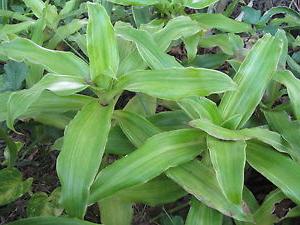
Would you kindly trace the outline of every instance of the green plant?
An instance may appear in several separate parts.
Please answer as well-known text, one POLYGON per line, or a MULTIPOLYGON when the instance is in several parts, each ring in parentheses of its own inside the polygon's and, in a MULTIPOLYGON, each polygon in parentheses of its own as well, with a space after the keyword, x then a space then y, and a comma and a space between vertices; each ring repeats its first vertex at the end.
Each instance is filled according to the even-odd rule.
MULTIPOLYGON (((163 21, 154 20, 135 29, 131 24, 119 21, 112 25, 109 15, 101 4, 87 2, 86 4, 88 15, 86 34, 80 33, 79 49, 89 58, 81 58, 70 51, 51 50, 73 33, 68 33, 63 37, 53 35, 52 39, 37 41, 5 33, 4 41, 0 45, 0 53, 4 58, 24 62, 31 67, 32 80, 26 77, 26 89, 19 90, 20 80, 15 81, 18 87, 0 94, 1 109, 0 121, 5 121, 8 128, 16 133, 15 120, 31 119, 64 130, 64 136, 56 141, 55 147, 60 150, 56 167, 62 190, 57 190, 49 196, 44 193, 37 193, 32 196, 29 204, 28 217, 36 216, 11 223, 18 224, 93 224, 83 220, 88 205, 99 203, 102 221, 105 225, 130 224, 133 214, 132 204, 139 203, 154 205, 169 203, 189 194, 193 195, 185 224, 222 224, 228 216, 238 224, 273 224, 281 220, 272 215, 273 206, 286 197, 300 205, 299 158, 297 133, 299 128, 299 80, 286 68, 289 58, 287 33, 279 28, 273 35, 265 34, 249 49, 244 49, 244 41, 238 33, 254 32, 262 28, 276 11, 264 13, 253 29, 249 24, 233 20, 221 14, 199 13, 179 16, 163 21), (252 194, 244 185, 244 171, 249 165, 273 183, 279 189, 269 194, 263 204, 259 205, 252 194), (205 48, 219 47, 221 53, 205 55, 205 59, 209 59, 203 68, 195 66, 199 57, 197 53, 198 46, 205 48), (166 53, 173 46, 182 41, 187 49, 187 57, 182 63, 166 53), (290 106, 285 108, 273 107, 276 100, 283 95, 281 85, 285 85, 290 101, 290 106), (136 93, 124 107, 120 108, 117 103, 124 95, 124 90, 136 93), (227 61, 232 65, 231 76, 213 69, 227 61), (266 120, 259 121, 254 114, 259 107, 266 120), (156 113, 157 104, 172 111, 156 113), (210 29, 216 29, 218 33, 213 35, 208 34, 210 29), (64 209, 68 217, 59 217, 64 209), (114 155, 114 161, 107 160, 109 155, 114 155), (208 62, 212 56, 214 63, 208 62), (55 38, 55 44, 49 47, 55 38), (295 119, 291 121, 289 114, 295 119)), ((23 181, 20 172, 14 167, 19 147, 1 130, 1 136, 7 143, 8 168, 0 171, 4 185, 0 187, 0 205, 13 201, 29 190, 31 179, 23 181), (12 194, 11 189, 19 190, 12 194)), ((207 7, 216 1, 112 1, 126 5, 148 6, 153 4, 160 11, 169 11, 177 5, 200 9, 207 7)), ((51 29, 64 30, 57 27, 58 20, 52 6, 41 5, 36 11, 31 4, 32 11, 40 19, 29 22, 34 23, 33 34, 44 30, 43 19, 51 29)), ((299 214, 297 207, 285 217, 299 214)), ((182 219, 177 216, 172 223, 182 224, 182 219)), ((65 7, 69 7, 77 1, 68 1, 65 7)), ((284 8, 291 15, 300 16, 284 8)), ((168 224, 168 219, 163 219, 163 224, 168 224)))

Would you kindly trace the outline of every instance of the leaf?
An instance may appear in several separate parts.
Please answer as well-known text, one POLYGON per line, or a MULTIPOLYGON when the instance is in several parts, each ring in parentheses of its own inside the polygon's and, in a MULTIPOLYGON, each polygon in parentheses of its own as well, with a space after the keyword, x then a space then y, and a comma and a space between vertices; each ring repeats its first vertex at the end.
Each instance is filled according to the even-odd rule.
POLYGON ((175 130, 180 129, 189 128, 188 123, 190 120, 190 119, 183 110, 176 110, 174 111, 167 111, 158 113, 152 116, 147 118, 147 119, 157 127, 162 130, 167 131, 175 130))
POLYGON ((123 200, 116 197, 113 197, 102 200, 99 204, 100 206, 101 222, 106 225, 121 225, 119 224, 126 225, 131 225, 132 220, 133 216, 133 208, 132 203, 124 202, 123 200))
POLYGON ((220 103, 219 108, 224 118, 227 119, 236 114, 241 114, 241 119, 232 125, 232 128, 243 127, 248 120, 261 100, 265 90, 271 79, 277 67, 282 47, 282 43, 278 39, 267 34, 255 44, 243 62, 233 80, 237 83, 238 87, 235 91, 225 93, 220 103), (249 92, 251 92, 251 96, 249 96, 249 92))
POLYGON ((36 17, 40 18, 44 16, 49 26, 53 28, 56 28, 59 18, 58 16, 56 7, 54 5, 46 4, 41 0, 24 0, 24 2, 28 8, 30 8, 36 17))
POLYGON ((237 51, 243 48, 244 44, 242 39, 237 35, 229 33, 230 34, 220 34, 210 35, 206 37, 201 37, 199 40, 199 46, 204 48, 208 48, 219 47, 224 53, 228 55, 232 55, 236 54, 237 51))
POLYGON ((152 16, 151 7, 147 6, 135 7, 133 5, 132 10, 133 16, 136 27, 138 27, 139 28, 141 24, 146 24, 150 22, 152 16))
POLYGON ((259 25, 263 26, 264 25, 275 15, 278 14, 283 14, 291 16, 294 20, 299 21, 300 17, 300 14, 293 10, 293 9, 286 7, 272 7, 270 10, 266 11, 259 21, 259 25))
MULTIPOLYGON (((27 87, 31 87, 36 83, 43 77, 44 73, 44 67, 41 65, 28 62, 27 64, 28 64, 29 69, 28 74, 26 77, 26 85, 27 87)), ((37 21, 32 31, 32 33, 31 40, 37 44, 41 46, 43 45, 44 41, 44 35, 41 35, 42 32, 43 34, 46 25, 45 22, 44 17, 43 17, 37 21)))
POLYGON ((56 48, 58 44, 72 34, 78 31, 88 23, 85 20, 75 19, 69 23, 65 25, 61 26, 56 30, 54 35, 49 41, 47 45, 47 48, 52 49, 56 48))
POLYGON ((252 30, 251 25, 231 19, 221 14, 196 13, 198 14, 192 14, 191 17, 192 19, 197 21, 200 25, 201 26, 206 29, 213 29, 213 28, 226 32, 234 33, 249 32, 252 30))
POLYGON ((193 198, 190 205, 191 205, 188 214, 185 224, 186 225, 222 225, 223 215, 221 214, 217 211, 213 209, 208 207, 197 200, 198 199, 193 198))
POLYGON ((241 129, 242 130, 231 130, 214 124, 207 120, 203 119, 195 120, 190 122, 190 125, 194 127, 202 130, 214 137, 222 140, 237 141, 255 139, 270 145, 280 152, 288 152, 289 147, 285 145, 281 137, 278 133, 262 128, 258 127, 241 129))
POLYGON ((176 40, 180 38, 187 37, 191 36, 197 33, 201 30, 201 28, 197 22, 192 20, 190 17, 186 16, 178 16, 168 22, 165 27, 161 29, 153 34, 155 40, 158 44, 159 48, 163 50, 163 51, 167 50, 167 49, 173 40, 176 40))
POLYGON ((0 17, 7 17, 21 21, 28 21, 32 20, 31 18, 23 15, 22 14, 15 11, 6 10, 0 9, 0 17))
POLYGON ((22 31, 26 30, 36 23, 33 21, 25 21, 15 24, 6 24, 2 26, 0 26, 0 39, 5 39, 6 34, 7 35, 16 34, 22 31))
POLYGON ((210 69, 214 69, 218 68, 225 63, 225 62, 229 57, 229 56, 223 53, 216 53, 212 54, 207 54, 197 55, 192 61, 187 64, 194 67, 200 67, 210 69))
POLYGON ((123 158, 116 161, 99 172, 99 173, 91 188, 91 194, 89 200, 90 203, 103 199, 112 195, 118 191, 140 184, 144 183, 160 174, 169 168, 191 160, 198 155, 199 155, 204 148, 204 144, 203 135, 197 131, 189 129, 182 129, 163 133, 156 135, 148 139, 143 146, 123 158), (154 162, 156 166, 153 166, 154 162))
POLYGON ((83 79, 77 77, 60 75, 52 74, 47 74, 41 81, 36 84, 30 89, 25 89, 11 94, 7 104, 7 126, 12 130, 15 119, 25 114, 30 106, 37 100, 45 89, 47 89, 59 95, 65 96, 74 94, 85 89, 88 85, 84 81, 83 79))
POLYGON ((282 154, 272 150, 270 147, 255 143, 247 143, 247 160, 250 165, 256 170, 278 187, 288 197, 292 199, 295 203, 300 204, 300 183, 298 182, 300 178, 300 174, 298 172, 300 168, 300 165, 288 157, 282 154))
POLYGON ((198 49, 198 45, 200 40, 200 36, 198 32, 197 34, 184 38, 184 46, 186 50, 187 54, 188 62, 191 62, 197 55, 198 49))
POLYGON ((70 52, 55 51, 44 48, 40 46, 29 40, 22 38, 17 38, 8 42, 4 42, 0 44, 0 54, 7 56, 12 59, 18 61, 27 60, 32 63, 36 64, 40 64, 44 66, 48 71, 60 74, 77 76, 87 78, 89 77, 89 69, 87 64, 79 58, 70 52))
POLYGON ((143 0, 110 0, 108 1, 112 2, 116 4, 119 4, 127 6, 129 5, 132 6, 141 6, 154 5, 160 3, 159 0, 145 0, 147 1, 143 0))
POLYGON ((96 100, 87 105, 82 108, 82 110, 78 112, 74 119, 69 124, 65 131, 64 141, 63 146, 57 161, 57 171, 62 187, 61 200, 64 207, 70 216, 83 217, 87 206, 87 201, 89 194, 89 189, 98 171, 109 133, 113 106, 111 105, 103 107, 96 100), (83 168, 82 165, 86 165, 83 168))
POLYGON ((26 210, 27 214, 27 217, 47 216, 59 216, 62 212, 64 210, 56 206, 55 200, 58 201, 58 199, 51 199, 46 193, 42 192, 38 192, 34 194, 33 194, 27 204, 26 210))
POLYGON ((117 110, 118 111, 114 111, 114 116, 117 120, 122 130, 127 137, 131 142, 133 144, 137 147, 139 147, 144 144, 144 143, 148 138, 160 133, 161 131, 160 129, 155 126, 146 119, 144 117, 140 116, 137 114, 129 112, 117 110))
MULTIPOLYGON (((12 61, 8 61, 4 66, 4 68, 5 74, 3 75, 4 85, 4 90, 7 91, 15 91, 21 88, 22 84, 22 83, 25 79, 28 71, 26 64, 12 61)), ((0 89, 2 89, 1 91, 3 91, 3 89, 1 87, 0 89)))
POLYGON ((243 13, 244 11, 243 21, 250 24, 257 24, 259 21, 261 17, 261 11, 247 6, 246 6, 242 8, 243 13))
POLYGON ((116 126, 111 128, 109 134, 105 150, 105 154, 106 153, 121 155, 125 155, 131 152, 135 149, 135 147, 127 138, 125 134, 124 134, 119 126, 116 126))
POLYGON ((91 79, 96 82, 99 86, 107 88, 109 85, 110 80, 108 77, 115 79, 118 68, 119 62, 119 58, 117 42, 115 33, 109 17, 106 12, 105 8, 99 4, 95 3, 87 3, 88 8, 89 20, 87 30, 87 49, 90 62, 90 69, 91 79))
POLYGON ((219 1, 220 0, 185 0, 184 2, 184 6, 191 8, 198 9, 202 9, 207 7, 219 1))
POLYGON ((184 222, 181 216, 171 216, 166 213, 166 216, 162 217, 160 220, 160 224, 163 225, 184 225, 184 222))
POLYGON ((6 168, 1 170, 0 171, 0 206, 1 206, 5 205, 14 201, 30 190, 33 178, 29 178, 23 182, 22 178, 22 174, 15 168, 6 168))
POLYGON ((291 147, 287 149, 289 154, 297 161, 299 162, 300 160, 300 140, 298 136, 298 134, 300 131, 300 123, 297 121, 292 121, 290 120, 290 116, 285 112, 272 112, 264 111, 264 114, 266 118, 271 129, 276 131, 280 133, 284 139, 288 142, 291 147))
POLYGON ((238 205, 242 205, 242 197, 244 182, 244 172, 246 160, 246 150, 245 152, 246 145, 245 141, 227 141, 219 140, 213 137, 209 136, 207 138, 207 144, 209 151, 212 164, 216 173, 216 177, 220 187, 225 196, 228 200, 234 204, 238 205))
POLYGON ((215 175, 213 171, 202 163, 196 160, 186 163, 170 169, 165 174, 177 183, 188 192, 205 204, 209 207, 213 208, 217 210, 223 214, 234 218, 238 220, 245 221, 253 221, 253 219, 249 212, 246 204, 242 207, 231 203, 227 200, 220 189, 215 175))
POLYGON ((121 77, 120 78, 115 88, 117 90, 121 90, 123 89, 135 92, 140 92, 163 99, 172 100, 177 100, 191 96, 205 96, 214 93, 220 93, 235 89, 235 83, 224 73, 214 70, 199 68, 190 68, 183 68, 155 70, 151 70, 137 71, 126 74, 121 77), (173 92, 175 88, 176 92, 173 92))
POLYGON ((157 99, 148 95, 140 93, 138 93, 132 98, 131 98, 124 108, 125 111, 127 111, 135 113, 145 117, 154 115, 156 111, 157 103, 157 99))
POLYGON ((179 199, 187 194, 184 190, 170 179, 165 176, 159 176, 143 184, 137 185, 120 191, 115 195, 117 196, 125 201, 139 203, 147 204, 148 205, 153 206, 170 203, 175 201, 179 199))
POLYGON ((293 107, 294 113, 297 119, 299 120, 300 118, 300 99, 299 95, 300 87, 300 80, 295 77, 290 71, 286 70, 285 71, 281 71, 276 73, 274 76, 274 80, 275 80, 280 83, 287 87, 287 91, 293 107))
POLYGON ((141 56, 148 65, 153 69, 159 69, 177 67, 182 67, 175 59, 175 58, 163 52, 157 45, 155 41, 151 35, 147 31, 139 30, 133 28, 127 24, 122 23, 118 22, 115 26, 116 31, 118 35, 127 40, 132 41, 136 44, 138 50, 141 56))
POLYGON ((14 142, 12 138, 1 128, 0 129, 0 138, 5 142, 6 146, 4 153, 4 155, 6 159, 4 163, 7 163, 7 165, 9 168, 13 167, 16 161, 18 152, 23 146, 24 145, 19 142, 14 142))
POLYGON ((40 224, 47 225, 52 225, 56 224, 65 225, 96 225, 95 223, 87 222, 89 221, 80 220, 75 218, 61 217, 31 217, 33 218, 28 218, 15 221, 7 224, 8 225, 42 225, 40 224))
POLYGON ((206 119, 212 121, 212 122, 217 124, 221 123, 222 119, 217 107, 215 103, 212 101, 204 97, 188 97, 190 98, 185 98, 177 102, 180 107, 187 113, 191 119, 206 119))

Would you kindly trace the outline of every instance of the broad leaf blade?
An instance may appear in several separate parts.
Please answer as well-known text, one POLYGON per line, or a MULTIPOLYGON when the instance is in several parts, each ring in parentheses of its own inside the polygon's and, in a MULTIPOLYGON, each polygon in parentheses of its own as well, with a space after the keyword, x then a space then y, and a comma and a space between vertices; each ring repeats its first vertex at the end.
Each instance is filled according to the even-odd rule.
POLYGON ((63 225, 95 225, 97 224, 86 221, 73 218, 63 217, 35 217, 31 218, 28 218, 15 221, 16 222, 9 223, 6 225, 42 225, 40 224, 47 225, 52 225, 56 224, 63 225))
POLYGON ((252 30, 251 25, 241 22, 231 19, 221 14, 214 14, 202 13, 192 14, 191 17, 192 19, 197 21, 203 28, 210 29, 215 28, 222 31, 233 33, 248 32, 252 30))
POLYGON ((60 74, 77 76, 85 78, 89 78, 89 68, 87 64, 82 60, 70 52, 55 51, 44 48, 40 46, 29 40, 21 38, 18 38, 8 42, 4 42, 0 44, 0 54, 4 55, 8 57, 17 61, 27 60, 32 63, 36 64, 40 64, 44 66, 48 71, 60 74))
POLYGON ((266 34, 265 36, 256 43, 243 62, 233 80, 237 83, 238 87, 235 91, 226 93, 223 97, 219 107, 225 119, 227 119, 235 114, 239 114, 242 116, 239 123, 232 124, 232 128, 243 127, 254 111, 259 102, 260 102, 266 88, 272 78, 274 72, 275 72, 281 54, 282 44, 279 39, 266 34), (251 95, 249 96, 250 91, 251 95))
POLYGON ((204 135, 194 129, 184 129, 182 130, 178 130, 162 133, 149 138, 143 146, 121 159, 103 169, 98 175, 91 189, 91 193, 89 201, 91 203, 112 195, 120 190, 144 183, 160 174, 169 168, 191 160, 199 154, 204 148, 204 135), (152 166, 154 162, 156 166, 152 166))
POLYGON ((126 225, 131 225, 133 216, 133 207, 132 203, 126 202, 121 199, 117 197, 112 197, 103 200, 99 202, 101 218, 101 222, 106 225, 121 225, 119 224, 126 225))
POLYGON ((110 127, 113 106, 111 105, 103 107, 96 101, 94 101, 84 107, 75 117, 68 126, 65 131, 64 141, 63 146, 57 161, 57 170, 62 186, 62 203, 69 215, 77 217, 83 217, 87 206, 87 201, 89 193, 89 189, 99 168, 104 151, 110 127), (82 165, 86 165, 83 168, 82 165))
POLYGON ((115 25, 116 31, 118 35, 127 40, 132 41, 136 44, 138 50, 141 56, 148 65, 153 69, 159 69, 177 67, 182 67, 175 59, 175 58, 163 52, 157 45, 154 39, 147 31, 139 30, 135 29, 130 26, 126 24, 119 23, 115 25))
POLYGON ((242 197, 244 182, 244 171, 246 160, 246 150, 245 152, 246 145, 245 141, 222 141, 208 135, 207 140, 207 145, 209 150, 210 156, 211 161, 213 165, 219 185, 226 198, 231 202, 238 205, 242 205, 242 197))
POLYGON ((186 0, 184 4, 184 6, 191 8, 198 9, 202 9, 207 7, 219 1, 220 0, 186 0))
POLYGON ((210 208, 203 204, 199 201, 197 199, 193 198, 191 202, 190 207, 187 218, 185 224, 186 225, 222 225, 223 217, 224 216, 217 211, 211 208, 210 208))
POLYGON ((6 168, 1 170, 0 171, 0 206, 5 205, 9 203, 14 201, 30 190, 32 182, 32 178, 28 178, 27 180, 23 181, 22 180, 22 174, 15 168, 6 168))
POLYGON ((169 100, 178 100, 185 97, 196 96, 205 96, 214 93, 221 93, 226 91, 235 90, 235 83, 225 74, 215 70, 196 68, 178 68, 176 69, 151 70, 137 71, 126 74, 120 78, 116 86, 117 91, 124 89, 126 90, 145 93, 151 96, 169 100))
POLYGON ((105 8, 99 4, 95 3, 88 3, 88 8, 89 20, 87 30, 87 49, 90 62, 90 69, 91 79, 96 82, 99 86, 108 87, 110 79, 107 79, 107 77, 111 77, 115 78, 118 69, 119 59, 118 47, 115 33, 109 17, 106 12, 105 8))
POLYGON ((137 147, 139 147, 145 143, 145 142, 148 138, 161 132, 161 130, 155 126, 145 118, 134 113, 123 111, 114 111, 114 116, 117 120, 120 126, 124 133, 131 142, 137 147))
POLYGON ((225 197, 220 189, 215 175, 213 171, 202 163, 196 160, 186 163, 170 169, 166 173, 166 175, 176 182, 200 201, 208 206, 217 210, 223 214, 234 218, 238 220, 245 221, 252 221, 253 219, 249 212, 249 210, 246 205, 242 206, 238 206, 229 202, 225 197))
POLYGON ((256 143, 247 143, 247 160, 251 166, 268 179, 278 187, 288 197, 298 204, 300 203, 300 185, 299 181, 300 179, 300 175, 298 171, 300 170, 300 165, 288 157, 271 149, 270 147, 266 146, 256 143))
POLYGON ((258 127, 241 129, 242 130, 232 130, 216 125, 209 121, 204 119, 200 119, 196 120, 192 120, 189 124, 194 127, 202 130, 210 135, 214 137, 222 140, 237 141, 255 139, 270 145, 276 149, 281 152, 289 152, 289 146, 286 145, 281 137, 278 133, 262 128, 258 127))
POLYGON ((153 206, 163 204, 169 203, 173 202, 186 195, 187 193, 179 186, 170 179, 165 176, 160 176, 151 180, 144 184, 139 185, 128 188, 121 191, 116 194, 118 197, 129 202, 142 203, 153 206))

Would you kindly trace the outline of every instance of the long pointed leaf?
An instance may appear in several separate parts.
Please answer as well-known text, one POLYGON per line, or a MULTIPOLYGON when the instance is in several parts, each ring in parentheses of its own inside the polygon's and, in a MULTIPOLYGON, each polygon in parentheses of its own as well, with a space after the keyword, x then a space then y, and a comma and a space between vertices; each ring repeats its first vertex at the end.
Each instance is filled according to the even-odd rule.
POLYGON ((17 61, 27 60, 32 63, 36 64, 40 64, 44 66, 48 71, 60 74, 77 76, 87 78, 89 77, 89 68, 87 64, 82 60, 70 52, 55 51, 44 48, 40 46, 29 40, 21 38, 18 38, 8 42, 4 42, 0 44, 0 54, 4 55, 8 57, 17 61))
POLYGON ((116 90, 121 90, 123 89, 136 92, 140 92, 163 99, 172 100, 177 100, 191 96, 205 96, 214 93, 221 93, 226 91, 235 90, 235 83, 225 74, 215 70, 199 68, 178 68, 176 69, 152 70, 138 71, 126 74, 120 78, 116 86, 116 90))
POLYGON ((211 161, 216 172, 216 176, 221 189, 228 200, 233 203, 238 205, 242 205, 242 197, 244 182, 244 171, 246 160, 246 150, 245 152, 246 145, 245 141, 222 141, 208 135, 207 142, 211 161))
POLYGON ((194 129, 185 129, 181 130, 178 130, 162 133, 149 138, 143 146, 121 159, 103 169, 98 175, 92 187, 89 202, 94 202, 100 200, 113 194, 120 190, 144 183, 149 180, 157 176, 169 168, 191 160, 198 155, 199 155, 204 148, 204 135, 194 129), (154 163, 157 166, 153 166, 154 163))
POLYGON ((105 8, 99 4, 95 3, 88 3, 88 8, 89 20, 87 30, 87 47, 90 63, 90 69, 91 79, 96 82, 99 86, 108 87, 110 81, 109 77, 115 77, 118 69, 119 61, 118 47, 115 33, 109 17, 106 12, 105 8))
POLYGON ((109 132, 113 107, 112 105, 102 107, 99 102, 94 101, 84 107, 75 117, 68 126, 65 131, 64 141, 62 149, 57 161, 57 170, 62 186, 62 203, 69 215, 82 218, 84 216, 87 205, 87 201, 89 193, 89 189, 99 168, 109 132))

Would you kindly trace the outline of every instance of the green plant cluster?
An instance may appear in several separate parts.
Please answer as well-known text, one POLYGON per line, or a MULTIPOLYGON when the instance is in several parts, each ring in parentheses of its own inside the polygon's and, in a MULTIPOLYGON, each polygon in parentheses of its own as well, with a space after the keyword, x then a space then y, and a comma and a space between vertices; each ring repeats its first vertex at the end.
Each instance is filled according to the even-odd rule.
POLYGON ((41 0, 2 1, 0 13, 0 60, 4 64, 0 78, 0 137, 6 143, 4 169, 0 170, 0 206, 8 204, 29 192, 31 197, 27 205, 27 218, 10 223, 10 225, 90 225, 95 224, 84 220, 88 206, 96 203, 100 206, 101 222, 106 225, 131 225, 134 204, 139 203, 154 206, 173 202, 185 196, 190 196, 189 211, 185 221, 176 216, 171 224, 200 225, 220 225, 224 224, 249 225, 270 225, 280 222, 288 225, 291 218, 300 216, 300 95, 300 38, 299 34, 300 14, 287 7, 275 7, 264 13, 245 5, 238 19, 231 17, 240 1, 232 1, 223 12, 216 9, 218 0, 116 0, 88 2, 77 0, 58 0, 45 2, 41 0), (20 161, 19 153, 23 147, 22 143, 14 141, 9 134, 23 132, 18 129, 18 124, 33 121, 46 127, 54 127, 65 132, 55 142, 53 148, 59 152, 56 168, 61 186, 52 193, 31 193, 32 178, 24 180, 17 166, 20 161), (276 189, 267 195, 263 203, 258 203, 254 195, 245 185, 245 172, 252 168, 275 185, 276 189), (273 214, 276 204, 288 198, 297 205, 280 218, 273 214), (129 92, 132 97, 126 101, 129 92))

